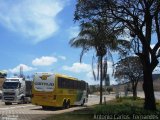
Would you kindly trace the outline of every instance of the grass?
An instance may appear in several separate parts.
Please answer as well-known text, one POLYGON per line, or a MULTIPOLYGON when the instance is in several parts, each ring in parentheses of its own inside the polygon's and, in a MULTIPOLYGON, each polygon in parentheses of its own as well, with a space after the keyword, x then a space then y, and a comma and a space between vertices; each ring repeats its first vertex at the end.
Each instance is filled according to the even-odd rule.
POLYGON ((144 99, 138 98, 135 100, 134 101, 132 97, 124 97, 122 98, 116 99, 109 101, 105 104, 101 105, 95 105, 81 110, 77 110, 73 112, 60 114, 58 115, 53 115, 45 119, 46 120, 88 120, 109 119, 117 119, 119 118, 114 118, 115 116, 115 115, 119 117, 120 116, 119 120, 120 119, 125 119, 129 118, 133 119, 133 115, 137 115, 136 116, 136 119, 143 119, 141 118, 137 118, 137 117, 142 116, 140 117, 148 116, 153 118, 154 116, 154 119, 160 119, 160 101, 157 101, 156 106, 157 104, 157 111, 148 111, 143 109, 143 107, 144 99))
POLYGON ((139 115, 144 114, 148 115, 155 114, 160 114, 160 101, 157 101, 157 111, 151 111, 145 110, 143 109, 144 99, 138 98, 135 100, 134 101, 132 97, 123 97, 125 98, 121 98, 113 100, 108 102, 104 105, 98 105, 93 108, 94 109, 94 113, 97 114, 123 114, 132 115, 134 114, 139 115))
POLYGON ((54 115, 52 115, 45 119, 46 120, 92 120, 93 118, 93 113, 91 108, 84 108, 86 109, 76 110, 73 112, 66 113, 54 115))
POLYGON ((93 118, 93 116, 91 115, 84 115, 76 114, 78 115, 72 114, 63 114, 59 115, 54 115, 45 119, 46 120, 92 120, 93 118))

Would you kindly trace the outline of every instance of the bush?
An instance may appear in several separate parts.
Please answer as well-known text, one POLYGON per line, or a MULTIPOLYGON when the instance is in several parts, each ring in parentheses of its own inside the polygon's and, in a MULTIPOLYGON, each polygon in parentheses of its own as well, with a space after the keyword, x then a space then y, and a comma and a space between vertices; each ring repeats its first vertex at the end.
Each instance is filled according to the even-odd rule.
POLYGON ((110 95, 110 91, 111 93, 113 91, 113 87, 107 87, 107 90, 110 95))
POLYGON ((114 114, 118 115, 119 114, 123 114, 130 115, 130 116, 134 114, 139 115, 160 115, 160 105, 158 102, 157 105, 158 110, 156 111, 151 111, 143 109, 143 107, 144 99, 138 98, 135 100, 133 100, 133 97, 122 97, 124 98, 119 98, 115 100, 112 100, 108 102, 104 105, 97 105, 94 109, 95 114, 114 114))

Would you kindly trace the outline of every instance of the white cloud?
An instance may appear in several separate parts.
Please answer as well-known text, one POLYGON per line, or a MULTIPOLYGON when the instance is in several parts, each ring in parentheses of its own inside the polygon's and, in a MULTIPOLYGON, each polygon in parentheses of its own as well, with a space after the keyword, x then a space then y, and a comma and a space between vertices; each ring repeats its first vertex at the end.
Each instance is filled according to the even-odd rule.
MULTIPOLYGON (((96 82, 93 76, 93 74, 91 70, 90 72, 88 72, 85 76, 85 80, 90 84, 88 85, 99 84, 100 82, 96 80, 96 82)), ((97 70, 95 70, 95 73, 97 73, 97 70)))
MULTIPOLYGON (((90 64, 80 63, 73 63, 72 66, 63 66, 62 69, 67 71, 75 73, 78 73, 84 76, 80 79, 86 80, 84 81, 88 82, 91 86, 91 84, 99 84, 99 81, 95 81, 93 76, 92 69, 90 64)), ((115 83, 113 77, 111 77, 113 71, 112 62, 108 61, 108 74, 110 74, 111 82, 110 80, 111 84, 114 84, 115 83)), ((97 75, 97 72, 96 63, 95 66, 94 70, 96 75, 97 75)))
POLYGON ((64 7, 67 0, 60 0, 62 1, 56 0, 13 0, 15 1, 0 0, 0 23, 5 27, 15 32, 20 34, 35 43, 42 41, 48 38, 54 34, 58 29, 59 28, 58 24, 56 20, 57 15, 62 11, 64 7))
POLYGON ((113 72, 113 63, 109 61, 107 62, 108 64, 108 71, 107 69, 108 74, 112 74, 113 72))
POLYGON ((0 70, 1 73, 7 73, 9 71, 7 70, 0 70))
POLYGON ((153 49, 155 45, 156 44, 152 44, 149 46, 153 49))
POLYGON ((32 61, 32 64, 35 66, 48 66, 54 63, 55 62, 57 62, 57 58, 48 56, 42 56, 41 58, 37 58, 32 61))
POLYGON ((73 26, 69 28, 68 31, 69 35, 69 39, 71 39, 75 37, 79 34, 80 30, 79 31, 79 26, 74 26, 73 28, 73 26))
POLYGON ((23 72, 26 72, 36 70, 36 68, 31 67, 24 64, 19 64, 19 65, 12 69, 9 69, 8 72, 15 73, 20 72, 20 67, 24 68, 23 69, 23 72))
POLYGON ((73 63, 73 65, 69 67, 70 66, 63 66, 62 69, 68 71, 76 73, 87 72, 91 71, 91 65, 83 63, 73 63))
MULTIPOLYGON (((92 71, 88 71, 90 72, 87 72, 85 76, 85 80, 90 84, 99 84, 99 81, 95 81, 94 78, 92 71)), ((108 62, 108 67, 107 72, 110 76, 110 84, 115 84, 114 77, 113 79, 112 73, 113 71, 112 62, 108 61, 107 64, 108 62)), ((97 76, 97 71, 96 64, 94 70, 94 71, 97 76)))
POLYGON ((66 60, 66 57, 64 56, 58 56, 60 59, 65 60, 66 60))

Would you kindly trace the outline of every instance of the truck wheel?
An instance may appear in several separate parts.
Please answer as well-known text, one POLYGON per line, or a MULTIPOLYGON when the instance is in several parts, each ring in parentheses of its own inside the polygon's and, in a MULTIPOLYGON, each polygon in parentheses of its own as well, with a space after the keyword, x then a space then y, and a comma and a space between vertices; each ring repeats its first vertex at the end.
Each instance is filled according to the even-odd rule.
POLYGON ((21 104, 25 104, 25 98, 23 96, 21 99, 21 104))
POLYGON ((5 105, 11 105, 13 104, 9 102, 5 102, 5 105))

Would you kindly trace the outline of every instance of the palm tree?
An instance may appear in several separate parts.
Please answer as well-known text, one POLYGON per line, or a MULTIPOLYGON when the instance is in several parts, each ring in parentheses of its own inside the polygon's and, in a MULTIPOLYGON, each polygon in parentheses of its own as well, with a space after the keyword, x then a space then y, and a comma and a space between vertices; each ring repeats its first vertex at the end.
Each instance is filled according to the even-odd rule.
MULTIPOLYGON (((79 48, 83 48, 82 49, 80 56, 80 62, 81 62, 83 54, 87 52, 92 49, 94 49, 96 53, 97 59, 98 57, 98 63, 97 61, 98 67, 98 73, 100 73, 100 100, 100 104, 102 104, 102 80, 104 80, 107 75, 107 61, 104 65, 103 63, 103 59, 105 56, 105 58, 109 57, 105 55, 108 55, 110 52, 110 50, 115 50, 116 48, 116 41, 117 39, 116 34, 118 34, 118 31, 111 31, 111 30, 108 25, 107 25, 105 21, 101 20, 95 20, 91 22, 82 23, 81 25, 81 29, 80 32, 77 37, 73 38, 69 43, 70 43, 71 47, 79 48)), ((97 77, 96 76, 94 70, 92 69, 95 80, 98 78, 99 80, 99 77, 97 77)), ((93 67, 93 63, 92 61, 92 65, 93 67)), ((99 74, 97 75, 99 76, 99 74)))

